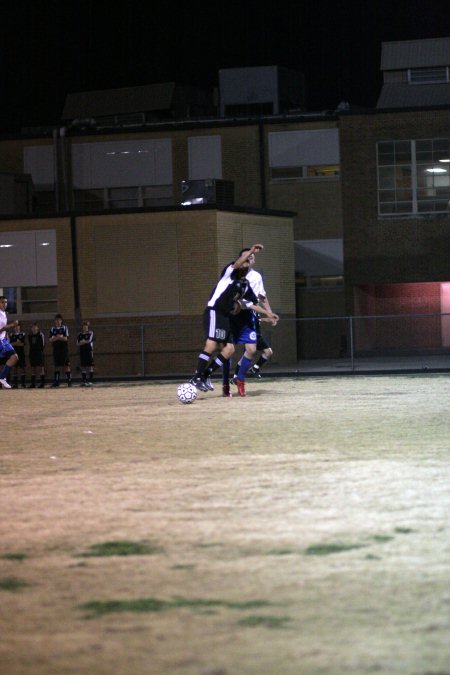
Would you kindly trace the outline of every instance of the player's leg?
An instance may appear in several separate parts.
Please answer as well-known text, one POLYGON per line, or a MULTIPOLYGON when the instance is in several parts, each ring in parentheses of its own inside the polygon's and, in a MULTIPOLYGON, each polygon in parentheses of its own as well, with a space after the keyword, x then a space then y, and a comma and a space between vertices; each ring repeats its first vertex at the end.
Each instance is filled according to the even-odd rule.
POLYGON ((232 396, 230 389, 230 374, 231 362, 230 357, 224 361, 222 371, 222 396, 228 398, 232 396))
POLYGON ((2 347, 0 354, 0 364, 2 364, 2 367, 0 371, 0 383, 1 387, 7 389, 11 389, 11 385, 9 384, 7 380, 12 368, 17 364, 18 360, 17 354, 15 352, 8 343, 2 347))
POLYGON ((260 370, 265 366, 267 362, 273 355, 273 351, 263 338, 260 345, 260 340, 258 340, 257 351, 261 352, 259 357, 254 364, 250 370, 251 370, 256 377, 261 378, 260 370))

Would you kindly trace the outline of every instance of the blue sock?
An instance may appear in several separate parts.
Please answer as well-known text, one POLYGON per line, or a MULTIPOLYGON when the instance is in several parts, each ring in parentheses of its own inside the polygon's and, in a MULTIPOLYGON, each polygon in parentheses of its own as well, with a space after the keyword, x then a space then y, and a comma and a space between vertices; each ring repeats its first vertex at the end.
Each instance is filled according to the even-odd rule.
POLYGON ((247 372, 253 361, 249 359, 244 355, 241 362, 240 368, 238 374, 238 378, 240 381, 244 381, 246 377, 247 372))
POLYGON ((0 373, 0 379, 7 379, 11 369, 10 366, 9 366, 5 364, 2 369, 0 373))

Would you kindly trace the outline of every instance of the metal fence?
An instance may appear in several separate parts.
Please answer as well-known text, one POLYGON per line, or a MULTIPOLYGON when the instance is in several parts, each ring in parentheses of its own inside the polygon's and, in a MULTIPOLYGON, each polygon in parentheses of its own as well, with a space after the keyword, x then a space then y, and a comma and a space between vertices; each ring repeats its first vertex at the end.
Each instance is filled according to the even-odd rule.
MULTIPOLYGON (((401 315, 328 317, 293 319, 281 319, 276 327, 267 326, 262 332, 275 352, 266 367, 267 374, 299 374, 331 372, 347 372, 407 370, 450 370, 450 314, 409 314, 401 315)), ((204 343, 202 321, 184 321, 176 317, 157 317, 150 323, 109 324, 92 322, 95 338, 95 365, 98 378, 124 378, 174 377, 190 375, 195 368, 198 354, 204 343)), ((79 368, 75 339, 70 344, 72 370, 75 377, 79 368)), ((51 348, 46 346, 46 369, 49 375, 52 371, 51 348)), ((78 327, 72 326, 71 336, 76 335, 78 327)), ((238 346, 235 358, 239 358, 242 348, 238 346)))

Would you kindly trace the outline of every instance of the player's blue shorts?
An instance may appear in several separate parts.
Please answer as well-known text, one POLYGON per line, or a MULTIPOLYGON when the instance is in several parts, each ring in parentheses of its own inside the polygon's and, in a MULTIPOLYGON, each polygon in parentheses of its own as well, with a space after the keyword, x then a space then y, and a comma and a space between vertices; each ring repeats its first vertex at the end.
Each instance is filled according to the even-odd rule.
POLYGON ((3 338, 4 339, 0 339, 0 360, 3 364, 5 362, 9 359, 9 357, 16 353, 14 349, 7 339, 3 338))
POLYGON ((255 321, 253 312, 246 310, 244 310, 235 316, 233 316, 231 321, 233 340, 234 344, 256 344, 258 338, 257 334, 255 321))

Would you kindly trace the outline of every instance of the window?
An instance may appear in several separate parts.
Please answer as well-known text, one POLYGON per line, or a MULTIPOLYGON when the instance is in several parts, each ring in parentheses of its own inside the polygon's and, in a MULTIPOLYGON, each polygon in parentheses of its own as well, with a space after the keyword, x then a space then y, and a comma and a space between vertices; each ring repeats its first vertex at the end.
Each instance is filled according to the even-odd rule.
POLYGON ((46 315, 53 316, 57 311, 57 286, 47 287, 4 287, 0 292, 8 298, 8 313, 20 316, 29 315, 46 315))
POLYGON ((0 234, 0 259, 1 281, 3 285, 3 293, 9 300, 8 310, 11 314, 44 315, 52 316, 57 310, 57 279, 56 256, 56 232, 52 230, 4 232, 0 234))
POLYGON ((423 139, 425 140, 385 141, 377 143, 378 195, 378 209, 380 215, 425 214, 449 212, 450 200, 450 139, 423 139))
POLYGON ((440 67, 418 68, 408 70, 408 80, 410 84, 449 83, 449 66, 442 66, 440 67))
MULTIPOLYGON (((97 210, 117 208, 134 208, 148 206, 173 205, 172 148, 172 140, 165 138, 150 140, 150 139, 85 143, 72 143, 71 148, 72 164, 70 172, 72 179, 72 194, 60 206, 67 208, 72 206, 77 210, 97 210)), ((41 214, 54 213, 58 208, 56 196, 57 192, 55 186, 58 182, 62 184, 63 176, 57 176, 54 164, 54 148, 50 145, 45 146, 30 146, 24 148, 24 169, 32 176, 35 190, 35 212, 41 214)))
POLYGON ((315 130, 280 132, 269 133, 269 157, 270 177, 272 181, 279 181, 309 179, 320 179, 335 178, 339 176, 340 169, 339 138, 337 129, 322 129, 315 130))

